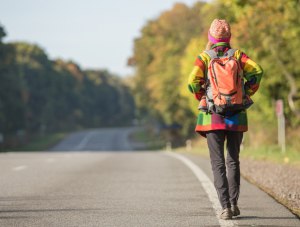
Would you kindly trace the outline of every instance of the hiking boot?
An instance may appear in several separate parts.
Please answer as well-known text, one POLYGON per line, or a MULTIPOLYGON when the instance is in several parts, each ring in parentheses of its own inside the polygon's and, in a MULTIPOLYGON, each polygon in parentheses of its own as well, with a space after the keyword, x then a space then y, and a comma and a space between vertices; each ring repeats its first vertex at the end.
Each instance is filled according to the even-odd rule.
POLYGON ((240 215, 240 211, 237 205, 233 205, 231 209, 232 209, 232 216, 236 216, 240 215))
POLYGON ((220 219, 227 220, 232 219, 232 212, 230 208, 226 208, 222 210, 220 217, 220 219))

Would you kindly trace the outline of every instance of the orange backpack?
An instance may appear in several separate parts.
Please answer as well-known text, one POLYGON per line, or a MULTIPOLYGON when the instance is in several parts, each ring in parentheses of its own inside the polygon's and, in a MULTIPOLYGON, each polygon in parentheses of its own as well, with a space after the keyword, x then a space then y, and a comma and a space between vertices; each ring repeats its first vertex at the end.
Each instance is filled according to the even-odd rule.
POLYGON ((245 103, 250 100, 250 98, 245 95, 243 73, 243 71, 240 64, 240 60, 235 58, 234 55, 236 51, 235 49, 229 49, 224 56, 218 56, 214 50, 209 50, 204 52, 211 58, 209 64, 207 68, 206 83, 206 96, 204 101, 206 102, 206 107, 199 108, 206 111, 206 112, 219 114, 225 116, 232 115, 245 109, 249 107, 253 103, 251 99, 251 103, 245 103))

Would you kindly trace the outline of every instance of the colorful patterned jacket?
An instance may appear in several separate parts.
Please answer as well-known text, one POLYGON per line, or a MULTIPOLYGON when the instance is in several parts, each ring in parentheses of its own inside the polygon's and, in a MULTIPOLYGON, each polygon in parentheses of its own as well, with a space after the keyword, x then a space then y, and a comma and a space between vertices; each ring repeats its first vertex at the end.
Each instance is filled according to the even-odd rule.
MULTIPOLYGON (((244 132, 248 130, 247 114, 246 110, 239 113, 229 117, 223 117, 219 115, 213 113, 211 114, 200 111, 198 115, 197 123, 195 131, 199 132, 201 135, 205 136, 205 132, 213 130, 222 130, 239 131, 244 132)), ((245 81, 245 91, 247 95, 252 96, 258 90, 262 75, 263 75, 263 71, 261 67, 247 56, 247 55, 239 50, 237 50, 234 56, 236 59, 240 59, 241 66, 243 70, 244 74, 245 81)), ((205 94, 205 90, 203 89, 205 82, 207 68, 210 61, 210 57, 203 51, 197 58, 194 64, 194 68, 189 76, 188 83, 188 87, 190 91, 194 94, 196 98, 200 101, 202 96, 205 94)), ((217 43, 211 48, 217 52, 218 56, 224 55, 230 48, 229 43, 217 43)))

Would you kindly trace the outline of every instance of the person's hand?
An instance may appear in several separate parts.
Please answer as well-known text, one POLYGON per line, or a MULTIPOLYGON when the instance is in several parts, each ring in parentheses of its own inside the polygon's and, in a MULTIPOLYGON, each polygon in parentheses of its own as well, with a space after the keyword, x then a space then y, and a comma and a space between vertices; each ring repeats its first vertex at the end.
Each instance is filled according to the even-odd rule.
POLYGON ((250 82, 246 82, 244 86, 245 91, 246 95, 252 96, 257 91, 259 87, 259 84, 251 84, 250 82))
POLYGON ((194 93, 196 99, 200 101, 203 95, 205 95, 205 89, 201 88, 199 92, 194 93))

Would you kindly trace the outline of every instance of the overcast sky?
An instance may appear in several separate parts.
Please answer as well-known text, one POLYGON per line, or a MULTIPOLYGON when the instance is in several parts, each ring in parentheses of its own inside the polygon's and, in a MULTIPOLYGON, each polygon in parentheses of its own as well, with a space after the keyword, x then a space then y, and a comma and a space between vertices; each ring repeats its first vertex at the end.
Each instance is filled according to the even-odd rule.
POLYGON ((105 68, 114 73, 123 76, 133 73, 126 65, 127 58, 132 55, 133 39, 139 36, 139 32, 147 20, 155 18, 163 11, 171 9, 174 3, 178 2, 182 2, 192 6, 197 0, 86 0, 50 0, 46 1, 40 0, 0 0, 0 23, 5 28, 7 35, 4 42, 17 41, 24 41, 37 44, 44 49, 51 59, 60 58, 67 60, 72 60, 79 64, 83 69, 87 68, 100 69, 105 68))

